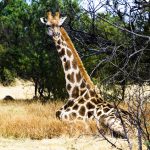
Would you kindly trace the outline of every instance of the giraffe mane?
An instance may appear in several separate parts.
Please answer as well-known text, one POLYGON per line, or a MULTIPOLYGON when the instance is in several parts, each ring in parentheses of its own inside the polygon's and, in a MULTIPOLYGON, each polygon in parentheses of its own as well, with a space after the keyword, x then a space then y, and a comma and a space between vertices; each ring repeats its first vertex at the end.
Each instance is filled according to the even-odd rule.
POLYGON ((82 62, 73 44, 70 38, 67 33, 63 27, 62 28, 61 26, 60 31, 68 46, 72 52, 75 59, 76 60, 79 67, 81 73, 83 77, 87 82, 90 86, 92 88, 96 87, 95 86, 93 82, 91 80, 87 72, 84 67, 82 62))

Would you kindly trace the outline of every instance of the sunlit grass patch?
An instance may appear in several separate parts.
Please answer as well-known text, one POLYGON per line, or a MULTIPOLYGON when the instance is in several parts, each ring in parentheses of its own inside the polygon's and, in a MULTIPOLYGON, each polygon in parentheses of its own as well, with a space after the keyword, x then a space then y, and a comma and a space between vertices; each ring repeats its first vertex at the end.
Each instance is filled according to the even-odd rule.
MULTIPOLYGON (((56 119, 55 114, 56 110, 58 110, 64 103, 60 101, 51 102, 43 104, 39 102, 23 101, 19 100, 21 101, 7 102, 0 101, 0 136, 8 138, 8 137, 17 138, 21 138, 40 139, 47 138, 49 139, 54 138, 69 137, 75 138, 76 137, 77 139, 82 136, 86 136, 86 138, 91 137, 102 138, 102 136, 98 133, 95 121, 88 121, 88 123, 85 123, 81 121, 73 122, 66 122, 56 119)), ((115 138, 111 138, 110 135, 109 137, 110 131, 105 130, 107 129, 101 127, 102 131, 104 130, 104 132, 109 139, 114 142, 115 138)), ((132 141, 133 143, 133 150, 137 150, 137 138, 134 134, 134 137, 132 141)), ((123 149, 127 148, 128 147, 127 142, 124 141, 123 143, 121 142, 119 146, 123 149)), ((103 139, 103 146, 107 148, 109 144, 105 141, 103 139)), ((150 107, 150 105, 147 105, 148 110, 150 107)), ((124 106, 124 103, 120 105, 124 106)), ((149 117, 148 115, 147 113, 147 117, 149 117)), ((118 141, 122 141, 121 139, 118 141)))
POLYGON ((87 134, 95 134, 96 132, 96 126, 94 122, 90 122, 89 125, 84 125, 86 124, 81 121, 75 122, 68 123, 70 122, 64 122, 57 119, 56 120, 55 114, 56 110, 60 108, 63 104, 64 103, 60 101, 54 102, 50 102, 43 105, 43 104, 39 102, 21 101, 15 101, 13 102, 0 102, 0 135, 4 137, 26 138, 36 139, 49 138, 60 136, 62 135, 75 136, 87 134))
MULTIPOLYGON (((88 123, 85 123, 81 121, 75 122, 64 122, 57 119, 56 120, 55 114, 56 112, 64 103, 60 101, 56 101, 43 104, 40 102, 36 101, 34 102, 21 100, 19 101, 9 102, 5 102, 1 101, 0 104, 0 136, 6 137, 25 138, 38 139, 47 138, 51 138, 60 136, 64 135, 65 136, 71 136, 69 137, 84 135, 94 135, 98 134, 98 133, 95 121, 88 121, 88 123)), ((104 128, 101 129, 108 134, 110 134, 110 131, 104 128)), ((147 111, 149 111, 150 105, 147 106, 147 111)), ((147 119, 149 116, 147 112, 147 114, 147 119)), ((123 104, 120 105, 124 106, 123 104)))

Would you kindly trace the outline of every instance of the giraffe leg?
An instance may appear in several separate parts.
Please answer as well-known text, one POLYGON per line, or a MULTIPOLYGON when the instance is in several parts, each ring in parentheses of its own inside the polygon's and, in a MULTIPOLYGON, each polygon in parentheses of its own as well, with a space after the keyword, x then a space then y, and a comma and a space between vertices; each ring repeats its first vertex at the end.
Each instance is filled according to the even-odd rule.
POLYGON ((120 136, 124 138, 125 138, 125 134, 126 136, 125 132, 128 131, 124 129, 123 124, 122 124, 120 119, 118 118, 115 117, 117 116, 108 116, 106 117, 105 117, 103 121, 104 121, 103 124, 108 127, 113 135, 113 136, 117 137, 120 136))

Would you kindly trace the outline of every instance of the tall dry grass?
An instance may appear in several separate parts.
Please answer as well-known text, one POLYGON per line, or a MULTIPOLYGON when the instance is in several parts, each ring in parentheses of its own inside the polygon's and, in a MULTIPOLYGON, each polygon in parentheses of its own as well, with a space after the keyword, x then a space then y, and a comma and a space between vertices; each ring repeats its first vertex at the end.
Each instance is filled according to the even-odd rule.
MULTIPOLYGON (((50 102, 43 105, 39 102, 32 102, 23 100, 23 101, 19 100, 21 101, 7 102, 0 101, 0 136, 6 137, 6 138, 10 137, 17 138, 27 138, 36 139, 51 138, 61 136, 77 137, 83 135, 93 135, 97 134, 97 128, 95 123, 91 121, 87 124, 86 124, 81 121, 82 122, 72 122, 72 123, 60 121, 61 120, 56 119, 55 114, 56 110, 58 110, 63 104, 63 102, 58 101, 54 102, 50 102)), ((136 150, 138 148, 136 137, 133 141, 133 150, 136 150)), ((123 141, 121 141, 121 147, 122 145, 124 150, 128 147, 127 142, 123 141)), ((109 144, 103 142, 104 145, 109 144)), ((116 139, 111 139, 112 142, 116 139)), ((150 104, 149 107, 147 108, 150 108, 150 104)))
POLYGON ((1 100, 0 105, 0 136, 6 137, 25 138, 37 139, 48 138, 56 137, 62 135, 75 136, 87 134, 85 135, 94 134, 97 132, 97 131, 95 123, 91 121, 89 124, 86 124, 80 121, 81 122, 75 122, 68 123, 70 122, 64 122, 57 119, 56 120, 55 114, 56 110, 60 108, 63 104, 61 101, 47 103, 43 105, 39 102, 20 101, 8 102, 2 102, 1 100))

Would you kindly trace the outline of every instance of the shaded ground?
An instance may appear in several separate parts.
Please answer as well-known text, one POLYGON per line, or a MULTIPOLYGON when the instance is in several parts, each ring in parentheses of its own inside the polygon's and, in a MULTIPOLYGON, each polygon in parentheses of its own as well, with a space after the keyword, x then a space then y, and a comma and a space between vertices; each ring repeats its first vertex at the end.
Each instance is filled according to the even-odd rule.
MULTIPOLYGON (((115 150, 117 149, 113 147, 107 142, 102 138, 98 137, 84 137, 85 136, 81 137, 75 138, 62 137, 50 139, 37 140, 23 139, 8 139, 0 138, 0 150, 115 150)), ((113 143, 117 143, 117 146, 122 149, 124 150, 128 150, 128 147, 127 142, 122 139, 114 139, 110 138, 113 143)), ((133 150, 137 150, 139 148, 135 147, 134 146, 133 150)), ((144 149, 146 150, 146 148, 142 149, 144 150, 144 149)))

